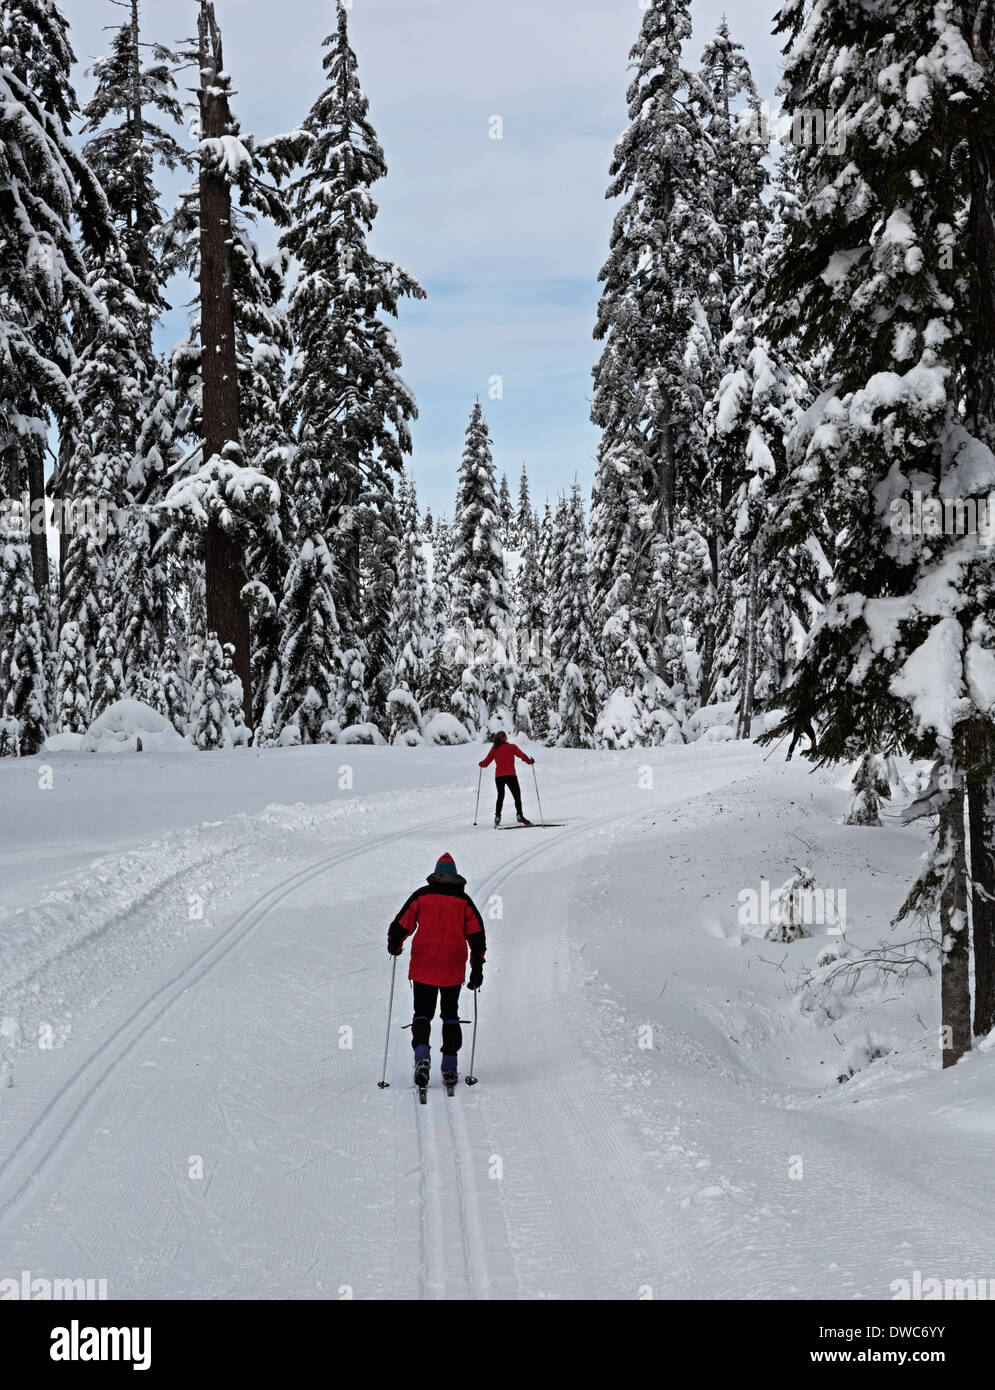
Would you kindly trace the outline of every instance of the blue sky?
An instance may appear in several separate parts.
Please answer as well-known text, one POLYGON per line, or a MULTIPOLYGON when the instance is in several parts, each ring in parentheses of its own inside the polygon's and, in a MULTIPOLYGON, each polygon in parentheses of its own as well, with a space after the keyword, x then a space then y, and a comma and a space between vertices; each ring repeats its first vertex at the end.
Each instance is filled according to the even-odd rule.
MULTIPOLYGON (((397 329, 406 378, 419 399, 412 466, 422 503, 450 514, 465 425, 475 397, 480 395, 491 428, 499 473, 507 470, 514 491, 525 460, 536 502, 593 475, 597 436, 588 419, 598 272, 606 255, 612 210, 604 195, 613 143, 626 123, 627 54, 642 22, 640 0, 352 0, 350 29, 374 123, 386 152, 390 174, 374 191, 380 206, 372 246, 419 277, 430 298, 403 307, 397 329), (489 138, 494 115, 503 121, 503 139, 489 138), (491 399, 493 377, 502 377, 503 397, 491 399)), ((293 127, 306 113, 321 87, 321 41, 334 24, 333 0, 215 0, 242 128, 264 137, 293 127)), ((694 7, 695 33, 684 60, 694 62, 725 11, 734 36, 746 45, 761 94, 772 98, 780 67, 779 44, 770 34, 776 4, 744 0, 734 9, 720 0, 698 0, 694 7)), ((108 0, 62 0, 79 62, 75 80, 84 101, 92 86, 83 71, 110 43, 105 29, 123 16, 108 0)), ((142 0, 145 37, 171 43, 194 30, 196 0, 142 0)), ((177 285, 162 342, 177 340, 185 332, 184 287, 177 285)))

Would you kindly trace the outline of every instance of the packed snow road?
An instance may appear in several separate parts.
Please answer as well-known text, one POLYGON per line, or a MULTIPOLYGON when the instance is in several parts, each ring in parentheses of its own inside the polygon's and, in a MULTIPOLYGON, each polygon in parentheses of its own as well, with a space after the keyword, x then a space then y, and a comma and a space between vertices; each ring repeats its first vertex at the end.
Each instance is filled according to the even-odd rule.
MULTIPOLYGON (((702 745, 622 755, 539 753, 544 812, 563 826, 511 836, 493 832, 487 783, 474 830, 467 750, 348 749, 299 750, 287 755, 55 763, 56 784, 91 807, 87 845, 65 844, 66 882, 40 895, 39 876, 58 864, 57 812, 44 832, 23 766, 4 785, 21 801, 25 891, 8 859, 16 909, 0 916, 0 1007, 9 1087, 0 1091, 0 1277, 106 1278, 111 1298, 633 1299, 643 1297, 889 1296, 888 1282, 911 1268, 961 1273, 990 1249, 992 1181, 985 1171, 984 1058, 965 1068, 959 1092, 918 1058, 874 1087, 872 1073, 826 1087, 847 1024, 801 1014, 768 944, 739 933, 736 894, 766 872, 784 877, 799 835, 825 872, 844 876, 856 905, 856 931, 877 926, 922 846, 905 831, 850 832, 835 824, 841 793, 803 771, 765 764, 755 747, 702 745), (473 1086, 448 1099, 439 1081, 437 1030, 428 1105, 419 1107, 412 1083, 406 950, 399 963, 386 1090, 379 1089, 391 963, 384 947, 388 921, 445 850, 451 853, 487 923, 488 945, 473 1086), (933 1112, 942 1108, 954 1161, 968 1165, 974 1186, 967 1208, 907 1161, 910 1143, 927 1157, 933 1112)), ((898 1005, 897 1032, 930 1005, 925 993, 898 1005)), ((473 1018, 474 996, 464 990, 461 1015, 473 1018)), ((471 1026, 460 1065, 468 1071, 471 1026)))

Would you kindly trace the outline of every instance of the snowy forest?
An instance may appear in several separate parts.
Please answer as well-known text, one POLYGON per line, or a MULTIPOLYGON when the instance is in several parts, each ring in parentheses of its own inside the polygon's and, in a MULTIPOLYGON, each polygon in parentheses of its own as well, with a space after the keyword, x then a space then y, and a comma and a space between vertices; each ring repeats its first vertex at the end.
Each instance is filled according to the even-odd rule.
POLYGON ((774 23, 786 53, 780 93, 791 130, 775 149, 747 55, 726 24, 693 56, 689 0, 646 3, 627 75, 629 123, 616 144, 605 192, 616 204, 594 331, 591 413, 601 436, 592 496, 570 482, 551 500, 532 497, 528 475, 498 478, 484 404, 469 397, 465 441, 454 441, 452 514, 433 517, 416 496, 410 425, 418 412, 391 324, 401 300, 424 297, 416 277, 370 251, 377 182, 388 176, 342 5, 314 69, 319 97, 285 135, 244 131, 222 47, 223 6, 200 0, 196 35, 175 49, 144 30, 138 0, 129 0, 81 107, 66 22, 53 0, 3 0, 0 32, 0 755, 29 757, 60 736, 83 749, 96 720, 121 699, 153 708, 198 749, 336 743, 465 744, 501 727, 562 748, 599 749, 789 737, 817 764, 859 760, 852 816, 872 826, 899 753, 933 765, 909 814, 936 818, 934 851, 902 912, 939 918, 950 1061, 995 1025, 994 643, 991 550, 979 526, 943 524, 951 503, 976 515, 995 485, 995 15, 987 2, 888 0, 875 10, 787 0, 774 23), (170 282, 182 272, 199 287, 188 336, 164 353, 155 344, 170 282), (164 207, 160 177, 181 169, 190 180, 177 206, 164 207), (980 983, 971 1020, 968 969, 980 983), (258 248, 274 228, 276 255, 258 248))
MULTIPOLYGON (((382 1302, 540 1301, 741 1300, 748 1306, 710 1359, 858 1360, 943 1361, 948 1310, 896 1317, 892 1301, 992 1299, 995 1107, 995 0, 750 0, 722 16, 722 0, 293 0, 0 0, 0 1298, 27 1302, 16 1330, 43 1360, 29 1317, 46 1299, 121 1300, 121 1321, 155 1324, 157 1367, 202 1356, 294 1352, 286 1305, 299 1305, 300 1346, 314 1344, 313 1302, 382 1302), (197 1336, 173 1311, 203 1304, 197 1336), (752 1305, 778 1301, 768 1329, 752 1305)), ((62 1359, 84 1359, 74 1315, 62 1359)))

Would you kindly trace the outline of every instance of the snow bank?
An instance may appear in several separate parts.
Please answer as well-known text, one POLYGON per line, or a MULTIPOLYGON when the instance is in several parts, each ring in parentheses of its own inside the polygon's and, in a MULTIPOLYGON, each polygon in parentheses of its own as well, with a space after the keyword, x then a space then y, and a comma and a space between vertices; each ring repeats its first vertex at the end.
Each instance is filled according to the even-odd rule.
POLYGON ((385 744, 385 740, 376 725, 369 723, 360 723, 344 727, 339 733, 337 739, 338 744, 353 745, 381 746, 385 744))
POLYGON ((142 751, 160 753, 191 753, 196 751, 175 729, 165 717, 152 708, 134 700, 125 699, 113 703, 90 726, 85 734, 66 734, 51 736, 44 745, 49 752, 116 753, 137 751, 140 739, 142 751))
POLYGON ((438 713, 427 722, 424 734, 424 742, 429 745, 455 746, 471 743, 471 737, 464 725, 452 715, 444 713, 438 713))

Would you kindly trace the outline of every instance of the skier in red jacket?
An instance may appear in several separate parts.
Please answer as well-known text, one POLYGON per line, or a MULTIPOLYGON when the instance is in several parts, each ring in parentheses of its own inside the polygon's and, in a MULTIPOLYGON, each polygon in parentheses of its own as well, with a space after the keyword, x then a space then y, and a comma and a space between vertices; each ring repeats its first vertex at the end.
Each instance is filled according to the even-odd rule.
POLYGON ((492 749, 479 766, 484 769, 491 761, 495 762, 497 797, 495 820, 495 828, 500 826, 506 787, 511 791, 516 807, 518 825, 532 825, 523 812, 520 786, 515 770, 515 758, 520 759, 532 766, 535 760, 529 757, 515 745, 508 742, 507 735, 504 731, 500 731, 494 736, 492 749))
POLYGON ((456 865, 449 854, 442 855, 425 885, 414 892, 395 917, 388 930, 388 952, 393 956, 400 956, 405 939, 412 936, 409 978, 413 983, 414 1005, 412 1041, 415 1057, 415 1082, 420 1088, 428 1084, 430 1072, 430 1031, 437 1004, 441 996, 442 1044, 442 1076, 447 1085, 457 1081, 457 1057, 463 1041, 459 1017, 459 992, 465 980, 468 951, 471 964, 469 988, 476 991, 482 984, 486 945, 483 922, 475 905, 465 891, 466 880, 456 872, 456 865))

